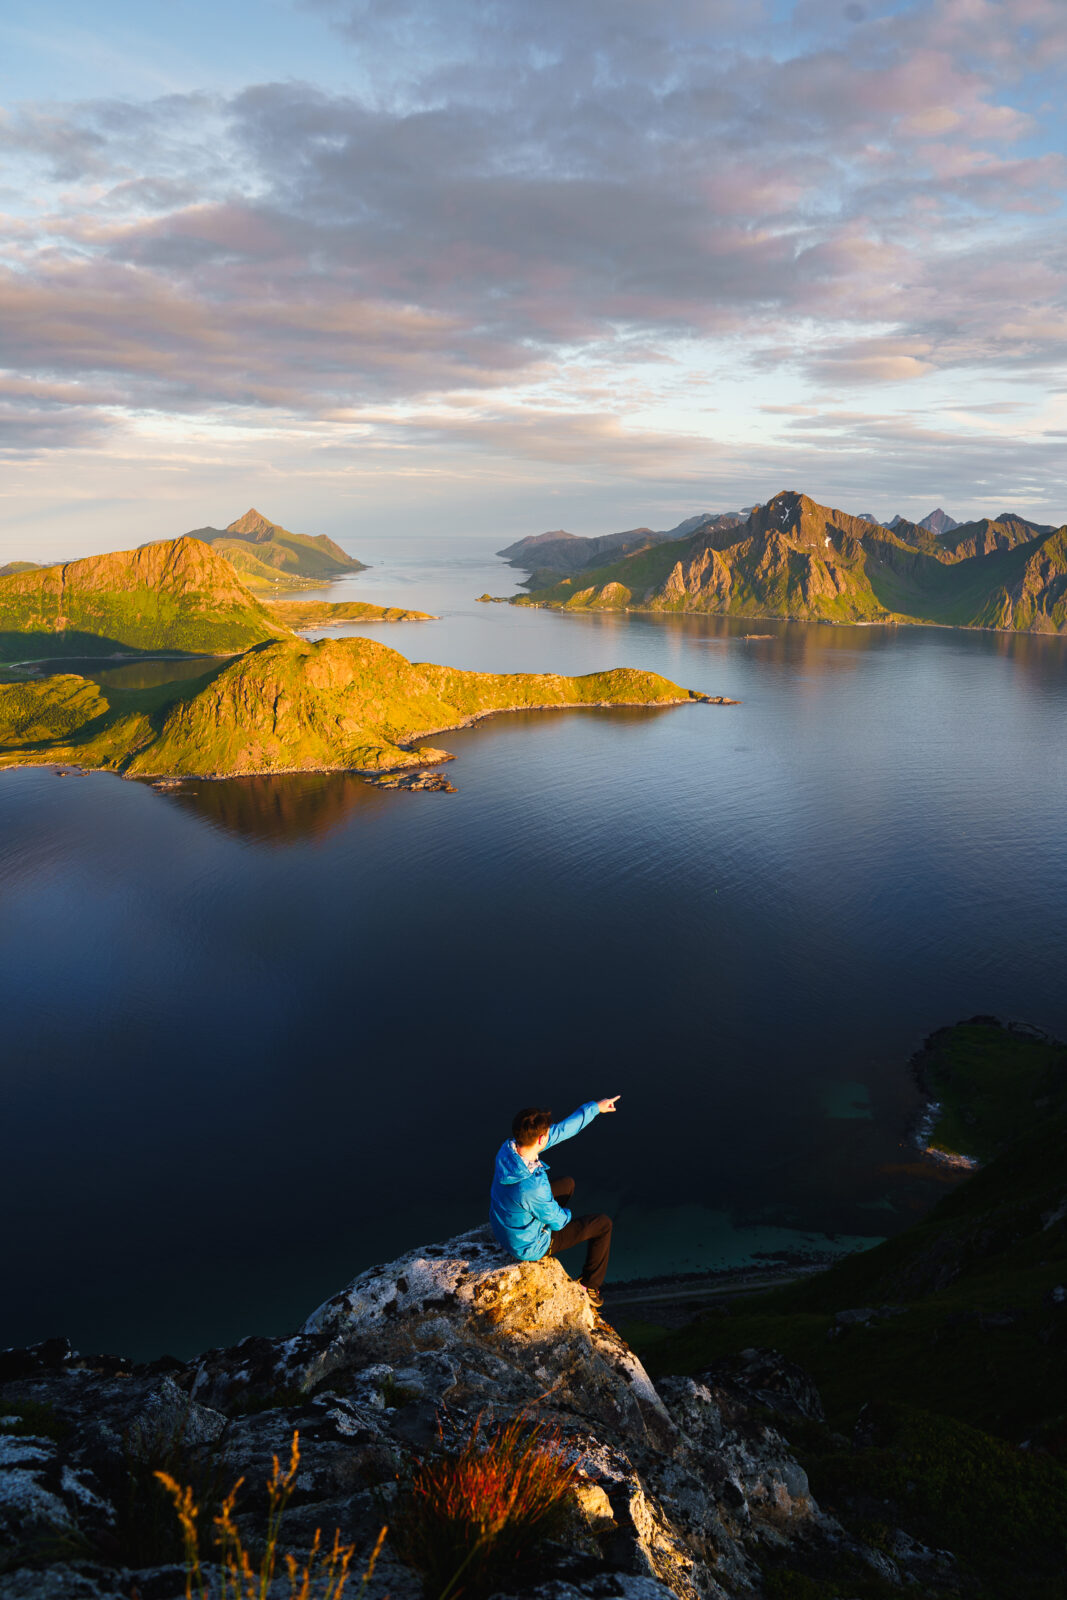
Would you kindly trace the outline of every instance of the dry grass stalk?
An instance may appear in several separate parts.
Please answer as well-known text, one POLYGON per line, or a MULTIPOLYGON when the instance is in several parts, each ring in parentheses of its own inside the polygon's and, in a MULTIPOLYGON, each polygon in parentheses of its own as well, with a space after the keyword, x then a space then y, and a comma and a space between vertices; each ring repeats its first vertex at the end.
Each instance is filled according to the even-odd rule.
MULTIPOLYGON (((235 1517, 236 1498, 245 1479, 239 1477, 213 1520, 215 1530, 214 1543, 219 1552, 217 1600, 268 1600, 278 1564, 278 1545, 283 1517, 294 1487, 300 1459, 298 1429, 293 1434, 289 1467, 283 1474, 278 1456, 274 1456, 272 1475, 267 1484, 268 1502, 267 1533, 261 1558, 255 1565, 243 1542, 235 1517)), ((343 1546, 337 1529, 328 1555, 322 1551, 321 1530, 316 1530, 309 1558, 302 1564, 289 1552, 283 1557, 292 1600, 342 1600, 355 1546, 343 1546)), ((182 1530, 186 1565, 186 1600, 216 1600, 201 1561, 198 1526, 199 1510, 190 1487, 180 1485, 170 1474, 161 1471, 154 1474, 172 1497, 182 1530)), ((361 1595, 370 1581, 387 1532, 383 1526, 361 1581, 361 1595)))

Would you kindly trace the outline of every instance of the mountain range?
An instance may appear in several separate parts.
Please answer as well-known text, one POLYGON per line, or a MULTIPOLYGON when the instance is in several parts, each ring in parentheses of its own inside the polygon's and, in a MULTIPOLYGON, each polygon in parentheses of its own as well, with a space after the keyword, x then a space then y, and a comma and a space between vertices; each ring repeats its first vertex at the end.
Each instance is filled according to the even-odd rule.
POLYGON ((511 602, 575 610, 652 610, 842 622, 920 623, 1058 633, 1067 631, 1067 527, 1055 529, 1009 513, 958 525, 941 513, 941 531, 899 519, 894 529, 819 504, 797 491, 783 491, 742 519, 730 514, 706 520, 685 538, 650 541, 610 563, 579 567, 576 572, 543 584, 511 602))
POLYGON ((432 620, 422 613, 355 602, 263 602, 250 592, 220 548, 186 535, 165 543, 0 576, 0 660, 20 662, 146 652, 233 658, 227 661, 205 660, 203 674, 144 690, 106 688, 75 671, 26 682, 25 667, 12 669, 0 686, 0 765, 71 763, 144 776, 209 776, 305 770, 379 770, 440 762, 448 752, 408 746, 428 732, 462 725, 492 712, 566 705, 667 705, 700 698, 652 673, 621 669, 579 677, 465 672, 434 665, 413 665, 394 651, 362 637, 306 642, 293 631, 349 620, 397 621, 432 620))
POLYGON ((523 586, 539 587, 552 582, 555 577, 573 574, 646 549, 652 546, 688 537, 699 528, 722 522, 739 524, 744 520, 742 515, 730 513, 700 513, 685 520, 673 529, 663 532, 641 527, 603 536, 585 537, 558 530, 523 538, 496 553, 511 565, 528 571, 530 575, 523 586))

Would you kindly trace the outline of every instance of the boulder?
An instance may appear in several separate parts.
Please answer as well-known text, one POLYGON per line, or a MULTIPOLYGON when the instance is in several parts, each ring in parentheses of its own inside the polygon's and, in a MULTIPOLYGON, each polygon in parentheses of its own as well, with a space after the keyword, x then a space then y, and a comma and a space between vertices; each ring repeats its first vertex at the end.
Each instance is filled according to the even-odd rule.
MULTIPOLYGON (((556 1449, 577 1468, 569 1531, 516 1573, 502 1600, 731 1600, 762 1594, 761 1553, 821 1540, 840 1547, 844 1532, 813 1500, 805 1475, 767 1415, 818 1416, 822 1408, 810 1380, 774 1352, 753 1351, 702 1376, 651 1381, 643 1366, 557 1259, 516 1263, 481 1229, 409 1253, 361 1274, 317 1309, 287 1338, 252 1337, 184 1364, 166 1360, 148 1367, 76 1356, 67 1346, 7 1354, 0 1409, 54 1417, 56 1440, 8 1438, 8 1459, 0 1458, 0 1517, 72 1536, 83 1557, 29 1550, 0 1581, 0 1600, 52 1594, 103 1600, 138 1589, 147 1600, 167 1600, 184 1592, 183 1571, 163 1547, 151 1552, 153 1566, 132 1563, 109 1494, 127 1491, 131 1466, 147 1482, 160 1464, 182 1481, 227 1486, 242 1476, 238 1523, 252 1545, 262 1537, 273 1457, 286 1462, 294 1429, 300 1431, 300 1467, 285 1520, 281 1548, 306 1552, 317 1530, 355 1542, 358 1573, 415 1459, 468 1438, 473 1428, 520 1417, 545 1422, 556 1449)), ((420 1585, 387 1544, 366 1600, 418 1600, 420 1585)))
POLYGON ((486 1227, 454 1239, 443 1246, 425 1247, 363 1274, 309 1316, 300 1333, 330 1339, 313 1371, 317 1372, 337 1361, 349 1367, 360 1355, 417 1366, 428 1351, 449 1358, 456 1377, 441 1396, 455 1403, 549 1404, 604 1423, 627 1439, 669 1450, 677 1446, 677 1431, 638 1358, 592 1308, 587 1294, 554 1257, 535 1262, 517 1262, 502 1250, 486 1227))

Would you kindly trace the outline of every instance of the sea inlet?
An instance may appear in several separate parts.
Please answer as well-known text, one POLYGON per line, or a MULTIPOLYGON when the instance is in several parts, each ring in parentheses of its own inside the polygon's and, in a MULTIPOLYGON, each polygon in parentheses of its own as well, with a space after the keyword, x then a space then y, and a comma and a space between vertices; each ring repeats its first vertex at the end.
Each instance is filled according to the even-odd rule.
MULTIPOLYGON (((361 540, 352 549, 375 565, 321 593, 439 612, 440 622, 359 628, 414 658, 495 671, 647 667, 739 706, 514 714, 443 736, 457 794, 384 792, 349 774, 189 783, 165 791, 101 774, 60 779, 50 768, 0 773, 0 972, 4 1025, 0 1191, 5 1233, 0 1345, 65 1333, 82 1349, 182 1355, 253 1332, 282 1332, 362 1268, 481 1221, 495 1152, 518 1105, 543 1103, 564 1114, 585 1099, 621 1093, 620 1110, 553 1154, 552 1173, 577 1176, 579 1209, 609 1209, 616 1219, 615 1280, 823 1258, 901 1230, 953 1179, 919 1157, 909 1135, 922 1106, 907 1061, 929 1030, 980 1012, 1067 1032, 1067 640, 916 628, 859 628, 643 615, 566 616, 474 602, 515 587, 489 541, 361 540)), ((139 681, 184 665, 94 663, 91 672, 139 681)))

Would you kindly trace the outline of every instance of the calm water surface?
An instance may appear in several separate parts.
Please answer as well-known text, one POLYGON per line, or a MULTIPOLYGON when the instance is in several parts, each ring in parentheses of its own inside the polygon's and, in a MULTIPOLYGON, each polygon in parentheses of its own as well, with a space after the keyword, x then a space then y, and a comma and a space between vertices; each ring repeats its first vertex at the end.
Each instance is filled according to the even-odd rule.
MULTIPOLYGON (((988 1011, 1067 1033, 1067 833, 1067 648, 1064 641, 913 629, 856 629, 688 618, 572 617, 473 603, 476 593, 511 593, 516 578, 481 540, 448 546, 400 540, 352 547, 376 566, 323 592, 439 611, 440 622, 362 629, 412 657, 479 669, 580 672, 629 663, 742 705, 505 716, 444 737, 457 795, 386 793, 345 775, 242 780, 163 792, 103 775, 64 779, 40 769, 0 774, 0 987, 5 1025, 0 1118, 4 1273, 0 1345, 66 1332, 82 1347, 182 1354, 253 1331, 282 1332, 362 1267, 482 1220, 492 1157, 517 1103, 545 1102, 562 1114, 584 1099, 621 1092, 620 1111, 557 1152, 552 1170, 578 1176, 580 1205, 616 1215, 615 1277, 650 1276, 853 1245, 905 1227, 942 1181, 914 1158, 906 1137, 919 1103, 905 1063, 932 1027, 988 1011)), ((159 666, 94 663, 93 674, 140 683, 159 666)))

